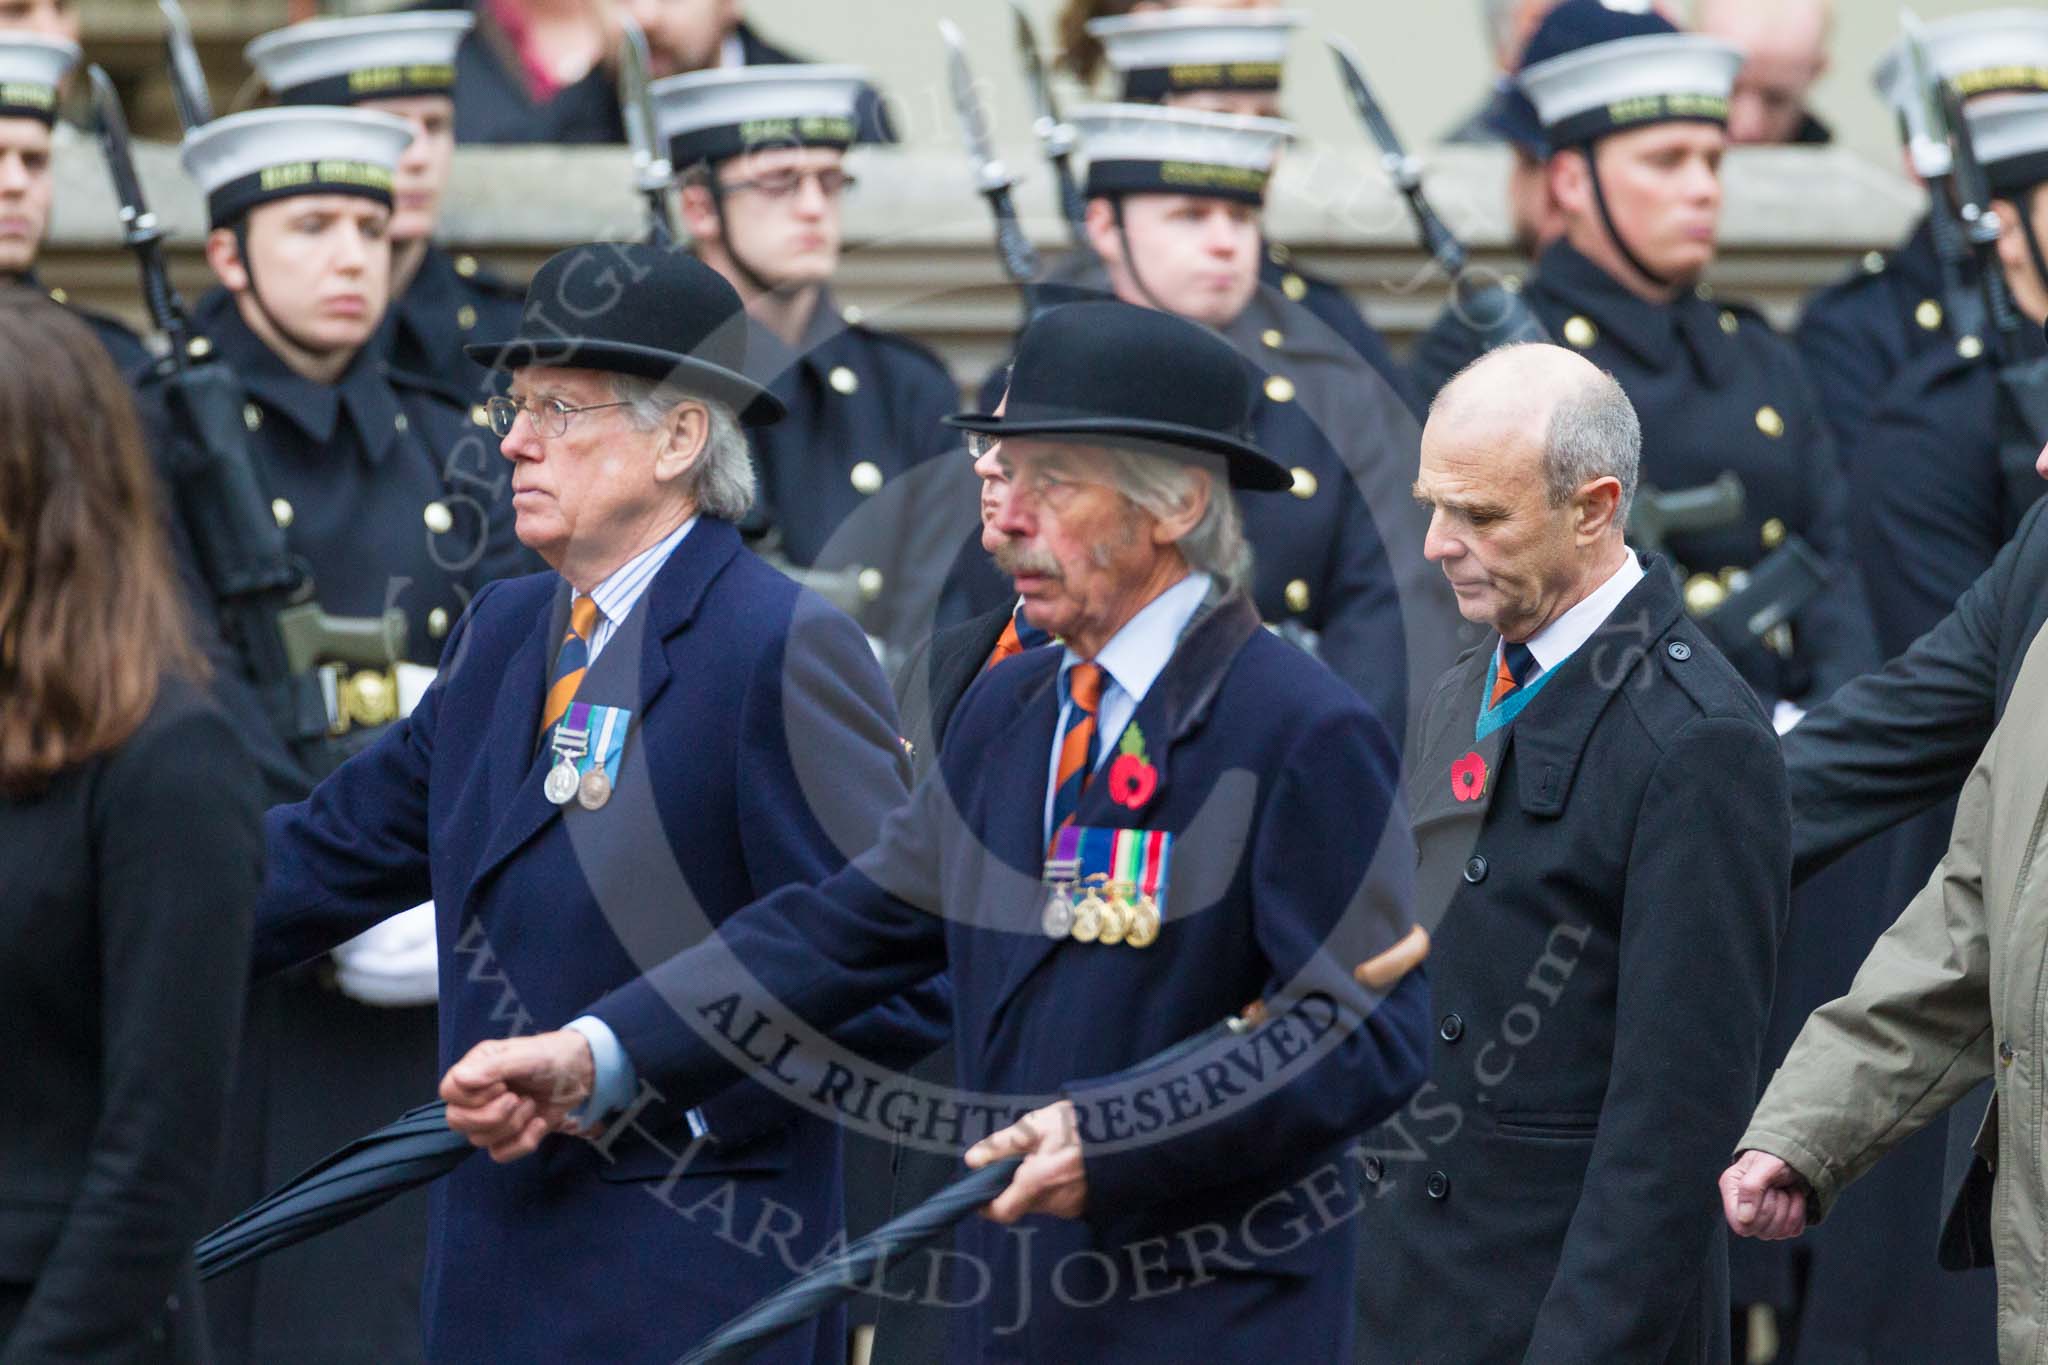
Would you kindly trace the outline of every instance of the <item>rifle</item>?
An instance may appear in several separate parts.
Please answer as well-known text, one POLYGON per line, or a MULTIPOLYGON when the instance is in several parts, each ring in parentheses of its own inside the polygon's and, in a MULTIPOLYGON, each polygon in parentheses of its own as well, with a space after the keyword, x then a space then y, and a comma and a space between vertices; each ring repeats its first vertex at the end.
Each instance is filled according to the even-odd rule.
MULTIPOLYGON (((124 244, 136 256, 151 320, 170 343, 159 369, 170 417, 192 439, 158 452, 226 635, 254 686, 271 729, 311 771, 317 771, 331 715, 315 665, 325 660, 370 667, 388 665, 404 620, 396 610, 369 622, 330 617, 309 599, 311 585, 292 557, 260 483, 243 421, 244 394, 236 378, 193 333, 183 304, 170 281, 162 250, 163 228, 147 203, 134 162, 124 110, 109 75, 97 63, 88 68, 99 142, 116 194, 124 244)), ((186 92, 179 97, 180 109, 206 109, 186 92)))
POLYGON ((1070 162, 1078 140, 1074 128, 1062 119, 1040 56, 1031 21, 1018 0, 1008 0, 1013 18, 1013 36, 1022 70, 1034 107, 1033 130, 1053 171, 1060 210, 1067 223, 1074 245, 1085 245, 1085 206, 1070 162))
POLYGON ((1028 311, 1035 311, 1036 284, 1040 271, 1040 257, 1021 227, 1010 190, 1017 183, 994 153, 986 117, 978 96, 960 31, 950 20, 940 19, 939 27, 948 51, 948 71, 951 91, 979 193, 986 199, 995 218, 998 254, 1007 277, 1022 290, 1028 311))
POLYGON ((1549 341, 1548 333, 1526 302, 1496 279, 1482 279, 1470 262, 1468 250, 1436 213, 1423 192, 1422 161, 1408 153, 1369 86, 1355 51, 1341 38, 1327 41, 1356 114, 1381 152, 1382 165, 1391 182, 1402 195, 1417 226, 1422 245, 1453 284, 1455 305, 1461 318, 1474 328, 1487 350, 1514 343, 1549 341))
POLYGON ((1924 43, 1924 28, 1910 10, 1902 11, 1902 66, 1910 88, 1897 92, 1902 134, 1911 166, 1927 188, 1930 203, 1929 224, 1941 272, 1943 303, 1949 322, 1961 345, 1981 344, 1987 321, 1984 296, 1971 286, 1972 249, 1956 210, 1955 162, 1942 81, 1929 58, 1924 43))
POLYGON ((621 28, 618 86, 620 103, 627 141, 631 149, 636 189, 647 201, 648 244, 665 247, 673 244, 676 237, 667 196, 674 178, 673 166, 661 151, 649 80, 651 54, 644 31, 622 7, 616 15, 621 28))
POLYGON ((1745 489, 1738 475, 1726 470, 1709 484, 1666 492, 1646 485, 1639 488, 1627 521, 1627 541, 1646 553, 1665 554, 1669 537, 1714 530, 1740 520, 1745 506, 1745 489))

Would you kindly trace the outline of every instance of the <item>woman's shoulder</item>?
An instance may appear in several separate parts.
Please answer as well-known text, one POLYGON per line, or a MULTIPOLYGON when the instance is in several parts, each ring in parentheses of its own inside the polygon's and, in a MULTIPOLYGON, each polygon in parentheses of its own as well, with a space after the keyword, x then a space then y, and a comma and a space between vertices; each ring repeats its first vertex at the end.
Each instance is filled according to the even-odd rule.
POLYGON ((166 671, 160 679, 157 695, 145 719, 130 736, 101 759, 108 783, 117 789, 187 791, 193 800, 214 800, 231 791, 255 800, 257 787, 254 765, 236 729, 239 724, 267 724, 262 716, 231 717, 206 687, 181 673, 166 671))

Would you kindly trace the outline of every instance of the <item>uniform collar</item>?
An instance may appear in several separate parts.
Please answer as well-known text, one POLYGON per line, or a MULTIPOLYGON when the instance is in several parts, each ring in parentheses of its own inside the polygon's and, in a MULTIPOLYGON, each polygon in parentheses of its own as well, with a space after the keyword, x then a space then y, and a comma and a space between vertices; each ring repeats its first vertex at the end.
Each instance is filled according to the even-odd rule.
POLYGON ((1644 301, 1563 239, 1546 248, 1537 265, 1544 287, 1566 306, 1588 317, 1601 332, 1651 370, 1661 373, 1686 360, 1710 387, 1721 388, 1734 374, 1733 342, 1722 328, 1718 310, 1697 289, 1682 291, 1670 304, 1644 301))
POLYGON ((316 445, 325 446, 334 441, 345 405, 361 450, 372 465, 382 461, 397 437, 402 411, 387 377, 380 332, 359 351, 338 382, 330 385, 310 380, 291 370, 244 322, 230 292, 217 286, 202 299, 195 317, 196 328, 211 340, 219 356, 231 367, 247 396, 261 403, 269 415, 289 421, 316 445))
POLYGON ((744 373, 768 388, 784 382, 799 368, 808 370, 819 378, 829 380, 830 371, 843 362, 842 340, 850 330, 828 286, 821 286, 811 318, 799 346, 793 349, 775 332, 750 317, 744 373))

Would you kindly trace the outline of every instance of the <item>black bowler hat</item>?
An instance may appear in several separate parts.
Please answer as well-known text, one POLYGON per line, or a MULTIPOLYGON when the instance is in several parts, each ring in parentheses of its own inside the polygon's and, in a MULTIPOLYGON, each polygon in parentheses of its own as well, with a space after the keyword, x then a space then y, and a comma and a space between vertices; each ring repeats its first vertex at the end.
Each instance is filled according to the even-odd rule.
POLYGON ((692 392, 731 405, 747 425, 768 425, 785 415, 783 403, 742 373, 747 348, 748 318, 738 294, 719 273, 685 252, 641 243, 592 243, 564 249, 543 264, 528 285, 519 333, 515 338, 466 345, 467 357, 490 368, 504 370, 536 365, 589 369, 673 383, 692 392))
POLYGON ((1041 312, 1021 333, 1002 415, 964 414, 945 418, 952 427, 997 436, 1064 435, 1112 444, 1130 444, 1170 458, 1188 450, 1223 456, 1233 488, 1273 492, 1291 487, 1291 474, 1251 443, 1252 373, 1233 348, 1208 329, 1168 313, 1113 300, 1066 303, 1041 312))

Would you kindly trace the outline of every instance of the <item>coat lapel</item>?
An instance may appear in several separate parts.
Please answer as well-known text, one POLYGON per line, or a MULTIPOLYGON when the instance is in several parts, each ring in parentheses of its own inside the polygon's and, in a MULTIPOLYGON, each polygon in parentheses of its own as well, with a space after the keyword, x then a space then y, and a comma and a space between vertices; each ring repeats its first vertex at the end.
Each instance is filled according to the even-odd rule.
MULTIPOLYGON (((1173 750, 1199 732, 1232 661, 1260 624, 1255 606, 1240 591, 1221 600, 1190 626, 1168 663, 1135 712, 1131 723, 1145 735, 1149 759, 1157 771, 1157 785, 1147 800, 1133 810, 1113 801, 1105 763, 1089 783, 1076 810, 1076 822, 1084 827, 1157 828, 1165 806, 1173 750)), ((1029 766, 1036 777, 1026 784, 1013 775, 1009 780, 1033 794, 992 808, 1002 822, 1002 843, 991 837, 990 848, 1032 852, 1040 866, 1045 852, 1043 804, 1057 705, 1050 682, 1038 693, 1052 699, 1026 711, 1032 722, 1014 731, 1021 766, 1029 766)), ((1028 921, 1015 932, 989 1015, 991 1034, 1002 1019, 1004 1005, 1066 940, 1052 940, 1037 927, 1039 905, 1033 904, 1028 921)))
POLYGON ((1512 725, 1496 731, 1479 741, 1473 735, 1480 703, 1495 669, 1496 635, 1455 666, 1442 685, 1446 690, 1431 714, 1429 725, 1409 770, 1408 787, 1413 823, 1418 835, 1429 826, 1448 819, 1483 819, 1496 793, 1498 772, 1512 725), (1460 799, 1460 793, 1472 790, 1460 780, 1468 770, 1474 771, 1478 792, 1460 799), (1472 755, 1477 755, 1480 767, 1473 769, 1472 755))
MULTIPOLYGON (((577 699, 633 707, 628 747, 638 744, 650 712, 672 678, 666 642, 687 628, 711 582, 740 549, 736 530, 722 521, 702 519, 677 547, 593 665, 578 692, 577 699)), ((554 651, 545 645, 567 631, 568 591, 565 584, 540 645, 538 667, 530 667, 533 641, 514 659, 513 668, 534 679, 530 685, 503 689, 493 724, 494 794, 498 792, 499 764, 509 770, 523 752, 526 761, 515 784, 499 821, 471 883, 476 889, 513 854, 548 827, 562 809, 547 801, 542 789, 549 758, 538 749, 540 708, 554 651), (524 706, 509 705, 506 697, 523 693, 524 706)))

